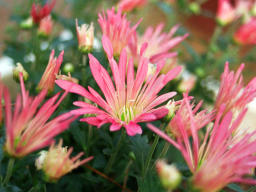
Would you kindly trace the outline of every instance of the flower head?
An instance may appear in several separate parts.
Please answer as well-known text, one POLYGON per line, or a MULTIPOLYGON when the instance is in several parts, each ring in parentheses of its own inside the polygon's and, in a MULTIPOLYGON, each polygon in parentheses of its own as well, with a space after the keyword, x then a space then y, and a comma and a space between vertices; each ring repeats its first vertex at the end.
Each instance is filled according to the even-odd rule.
POLYGON ((187 34, 186 34, 182 36, 173 37, 175 33, 178 29, 178 25, 174 26, 169 32, 169 33, 162 32, 164 26, 163 24, 159 24, 156 28, 157 29, 153 29, 153 27, 148 27, 145 32, 142 36, 139 36, 135 34, 129 45, 129 47, 134 58, 139 57, 140 53, 139 52, 142 48, 145 49, 143 56, 149 59, 151 63, 155 64, 159 62, 164 59, 164 60, 172 58, 176 56, 178 54, 175 52, 171 52, 171 48, 172 49, 181 42, 189 35, 187 34), (145 48, 144 46, 146 41, 147 45, 145 48))
POLYGON ((22 96, 18 95, 16 101, 13 114, 12 111, 10 96, 7 88, 4 92, 5 108, 5 116, 6 136, 5 149, 7 153, 11 156, 16 157, 22 157, 27 155, 32 152, 44 147, 48 145, 53 141, 53 137, 57 135, 67 129, 69 125, 74 119, 71 114, 63 114, 54 118, 55 119, 49 120, 49 119, 64 98, 67 93, 63 94, 59 100, 58 99, 60 95, 59 93, 54 96, 47 101, 41 106, 41 104, 45 97, 48 91, 43 91, 38 95, 34 98, 30 97, 28 92, 25 89, 22 75, 20 72, 20 80, 21 90, 22 96))
POLYGON ((190 115, 188 109, 193 109, 192 112, 192 116, 194 120, 196 130, 198 130, 204 127, 205 126, 214 119, 214 112, 207 112, 207 110, 203 110, 199 112, 198 112, 201 107, 203 103, 201 100, 196 106, 193 102, 191 105, 191 99, 193 98, 188 98, 187 94, 185 92, 184 97, 184 99, 180 101, 176 102, 175 106, 177 109, 177 105, 179 104, 178 109, 175 115, 170 122, 168 126, 168 128, 171 133, 175 138, 180 137, 181 137, 182 133, 181 134, 179 127, 180 123, 180 119, 181 117, 184 123, 184 130, 186 130, 188 136, 192 135, 191 134, 191 128, 189 118, 190 120, 190 115))
POLYGON ((224 114, 225 114, 229 111, 238 112, 245 108, 248 103, 251 102, 256 95, 256 78, 253 78, 244 88, 243 83, 243 78, 241 74, 242 71, 244 67, 244 64, 241 64, 239 68, 236 72, 232 71, 229 71, 229 64, 230 63, 226 62, 224 72, 221 77, 221 82, 218 94, 216 100, 215 104, 215 108, 218 112, 219 111, 222 104, 225 104, 225 110, 224 114))
POLYGON ((53 143, 52 143, 48 151, 42 151, 36 161, 36 166, 38 170, 42 169, 48 182, 55 182, 59 179, 64 175, 83 164, 86 163, 92 159, 94 157, 90 157, 85 159, 81 161, 78 159, 85 153, 81 152, 76 156, 72 158, 70 158, 70 154, 72 153, 73 149, 73 148, 62 147, 62 140, 60 140, 58 146, 53 143))
POLYGON ((187 119, 183 119, 183 117, 179 115, 178 127, 182 137, 176 141, 173 140, 160 130, 149 124, 148 127, 153 131, 172 144, 179 150, 180 150, 190 170, 193 174, 192 179, 193 187, 203 192, 216 192, 228 184, 234 182, 238 182, 256 184, 256 180, 243 176, 249 175, 256 164, 256 159, 255 155, 256 149, 256 140, 255 140, 256 130, 252 133, 244 135, 244 137, 238 142, 233 140, 233 133, 238 127, 246 112, 244 109, 234 121, 231 110, 223 116, 225 110, 223 105, 216 117, 213 127, 208 127, 207 131, 203 139, 200 141, 196 127, 196 121, 193 117, 193 112, 187 101, 187 109, 190 117, 189 119, 192 138, 192 142, 191 142, 186 130, 187 119))
POLYGON ((147 0, 120 0, 120 2, 118 4, 119 9, 121 9, 123 11, 128 12, 133 10, 134 8, 139 7, 143 7, 147 2, 147 0))
POLYGON ((168 108, 159 105, 175 95, 175 92, 170 92, 160 96, 157 96, 158 92, 171 80, 177 76, 181 70, 181 68, 177 67, 170 71, 165 75, 159 75, 161 68, 158 68, 156 72, 152 75, 147 77, 148 67, 149 61, 145 58, 141 58, 136 75, 134 71, 134 64, 132 59, 127 60, 127 54, 125 50, 123 50, 120 56, 119 63, 116 63, 113 57, 113 49, 111 43, 107 37, 103 36, 102 42, 108 58, 114 81, 114 85, 106 69, 102 66, 94 56, 89 54, 89 61, 92 74, 97 83, 104 95, 105 99, 100 96, 93 88, 88 87, 89 91, 79 85, 67 81, 57 80, 56 83, 62 88, 71 92, 76 93, 85 97, 98 105, 100 109, 90 104, 79 101, 74 102, 75 105, 81 108, 71 112, 74 114, 94 114, 95 116, 81 119, 80 120, 99 127, 106 123, 111 123, 110 131, 118 131, 122 126, 125 127, 127 134, 131 136, 142 133, 142 128, 136 123, 155 120, 164 117, 168 112, 168 108))
POLYGON ((122 13, 121 9, 119 9, 116 14, 114 8, 110 9, 112 10, 107 10, 107 11, 106 15, 105 13, 99 14, 99 18, 98 21, 102 30, 103 35, 107 36, 110 40, 112 44, 113 48, 113 51, 115 56, 119 56, 121 52, 122 49, 127 46, 129 42, 139 23, 139 22, 131 28, 130 23, 126 18, 126 15, 122 13))
POLYGON ((91 25, 83 24, 80 26, 82 27, 78 26, 78 22, 76 19, 76 29, 78 41, 79 50, 82 52, 86 53, 91 51, 93 47, 94 37, 94 28, 93 23, 89 24, 91 25))
POLYGON ((58 57, 59 58, 54 58, 54 50, 52 50, 49 60, 48 64, 42 77, 38 85, 37 89, 40 90, 44 89, 48 91, 48 92, 52 92, 54 88, 56 76, 59 72, 60 67, 62 63, 64 52, 63 50, 58 57))
POLYGON ((40 21, 40 22, 38 30, 38 34, 39 36, 46 37, 50 35, 52 31, 53 23, 51 17, 52 16, 48 16, 44 18, 40 21))
POLYGON ((238 43, 243 45, 254 44, 252 45, 256 44, 256 18, 254 17, 247 22, 241 26, 239 28, 235 33, 234 36, 234 40, 238 43))
POLYGON ((50 14, 55 4, 56 0, 54 0, 50 3, 46 3, 43 7, 41 5, 33 3, 31 10, 31 15, 33 19, 33 22, 36 23, 40 23, 41 20, 46 17, 50 14))

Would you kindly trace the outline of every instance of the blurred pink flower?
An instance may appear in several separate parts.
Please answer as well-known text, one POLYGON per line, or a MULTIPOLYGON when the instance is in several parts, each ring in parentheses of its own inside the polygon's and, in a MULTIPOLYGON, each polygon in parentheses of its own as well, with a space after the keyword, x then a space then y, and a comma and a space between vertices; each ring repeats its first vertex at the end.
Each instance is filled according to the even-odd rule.
POLYGON ((50 35, 52 31, 53 26, 53 22, 51 18, 51 16, 46 16, 48 17, 43 18, 40 22, 38 30, 38 34, 42 36, 45 36, 46 37, 50 35))
POLYGON ((129 47, 134 58, 139 57, 139 52, 145 44, 143 43, 147 43, 147 46, 143 49, 145 49, 144 55, 143 56, 149 59, 151 63, 157 63, 164 59, 172 58, 176 56, 178 54, 175 52, 171 52, 171 48, 172 49, 181 42, 189 35, 187 34, 186 34, 182 36, 173 37, 175 33, 178 29, 178 25, 172 27, 169 33, 162 32, 164 26, 163 24, 159 24, 156 28, 157 29, 153 29, 153 27, 148 27, 145 32, 142 36, 137 35, 139 34, 134 33, 133 37, 129 44, 129 47))
POLYGON ((43 7, 39 4, 37 4, 33 3, 31 10, 31 15, 33 19, 33 22, 36 23, 40 23, 41 20, 49 15, 50 15, 51 12, 55 4, 56 0, 52 0, 52 2, 50 3, 46 3, 43 7))
POLYGON ((219 111, 222 104, 225 104, 225 109, 224 113, 225 115, 228 111, 232 111, 234 113, 238 112, 244 109, 248 103, 252 101, 255 98, 256 94, 256 78, 253 78, 244 88, 243 82, 243 78, 242 74, 241 74, 245 64, 241 64, 239 68, 236 72, 232 71, 229 71, 229 64, 230 63, 226 62, 224 72, 221 77, 221 82, 218 94, 216 99, 215 106, 216 111, 219 111))
POLYGON ((247 22, 241 26, 239 28, 235 33, 234 35, 234 39, 237 43, 245 45, 250 44, 256 44, 256 18, 254 17, 247 22))
POLYGON ((72 147, 68 149, 66 148, 68 147, 62 147, 62 140, 60 140, 58 145, 55 145, 55 143, 52 143, 48 151, 41 151, 41 155, 37 158, 36 162, 36 166, 38 170, 42 169, 45 175, 48 182, 54 182, 58 181, 61 177, 70 172, 74 169, 89 161, 93 159, 93 157, 89 157, 81 161, 79 159, 84 153, 82 152, 72 158, 70 158, 71 152, 72 154, 73 149, 72 147))
POLYGON ((236 17, 236 13, 235 9, 231 3, 231 1, 229 0, 218 0, 218 4, 217 13, 216 17, 218 22, 222 25, 223 25, 223 26, 228 24, 234 21, 236 17))
POLYGON ((194 101, 192 104, 190 103, 192 98, 187 98, 187 93, 184 94, 184 99, 180 101, 179 100, 180 104, 179 105, 177 101, 175 105, 176 109, 178 106, 178 109, 175 115, 170 122, 167 129, 168 129, 175 138, 183 136, 179 129, 180 121, 181 117, 184 123, 184 129, 187 133, 188 136, 191 136, 190 119, 190 117, 188 109, 192 109, 192 114, 195 124, 196 131, 202 128, 211 122, 214 118, 215 114, 212 110, 212 112, 207 112, 207 110, 203 110, 199 112, 198 112, 201 107, 203 103, 201 100, 195 107, 194 101))
POLYGON ((119 63, 117 64, 113 57, 113 49, 110 40, 105 36, 103 36, 102 43, 108 58, 115 84, 113 84, 112 80, 107 71, 98 61, 93 55, 89 54, 90 66, 93 76, 105 97, 104 100, 93 88, 88 87, 89 91, 79 85, 73 83, 68 81, 58 80, 56 82, 60 87, 71 92, 81 95, 97 104, 101 108, 98 108, 90 104, 80 101, 73 102, 77 106, 81 108, 72 111, 73 114, 95 114, 95 116, 81 119, 80 120, 99 127, 106 123, 111 123, 110 131, 116 131, 124 127, 125 127, 127 134, 131 136, 142 133, 142 128, 136 123, 152 121, 163 117, 168 113, 168 109, 163 106, 158 107, 159 105, 175 95, 175 92, 170 92, 157 97, 157 93, 171 80, 177 76, 181 72, 181 67, 177 67, 170 71, 165 75, 159 75, 161 68, 157 69, 156 73, 147 77, 148 67, 149 61, 145 58, 141 58, 135 78, 134 75, 134 64, 132 59, 127 60, 127 54, 124 48, 120 56, 119 63))
POLYGON ((44 73, 37 87, 38 90, 40 90, 44 89, 48 91, 48 92, 52 92, 54 88, 56 76, 59 72, 59 70, 63 60, 64 51, 62 51, 58 57, 59 58, 54 58, 54 54, 55 52, 53 49, 50 55, 49 61, 44 73))
POLYGON ((80 26, 78 26, 78 20, 76 20, 76 29, 78 42, 79 50, 85 53, 90 52, 91 52, 92 48, 93 48, 94 34, 94 28, 93 23, 89 24, 91 25, 83 24, 80 26))
POLYGON ((120 0, 120 2, 118 4, 119 9, 121 9, 123 11, 128 12, 133 10, 134 8, 139 7, 143 7, 147 2, 147 0, 120 0))
POLYGON ((32 152, 42 148, 48 145, 53 141, 53 137, 57 135, 67 129, 69 125, 74 119, 69 113, 63 114, 54 118, 55 119, 49 120, 49 119, 66 95, 67 93, 63 94, 58 101, 60 94, 60 92, 51 98, 42 105, 41 104, 45 97, 48 91, 43 91, 38 95, 34 98, 30 97, 28 91, 25 90, 22 74, 20 72, 20 77, 21 95, 22 96, 18 95, 16 101, 13 114, 12 113, 12 109, 10 97, 9 93, 7 89, 4 91, 5 109, 6 140, 5 145, 5 151, 11 156, 18 157, 22 157, 27 155, 32 152))
POLYGON ((256 158, 254 154, 256 153, 256 140, 251 138, 256 136, 256 131, 246 135, 239 141, 234 142, 232 133, 237 129, 247 110, 243 110, 235 120, 233 121, 232 112, 228 112, 223 118, 224 107, 223 105, 217 116, 215 122, 212 128, 208 127, 207 131, 202 141, 200 141, 196 127, 196 120, 193 116, 193 111, 189 103, 188 99, 184 98, 186 101, 186 105, 189 116, 190 127, 192 135, 192 142, 190 142, 190 138, 186 131, 187 119, 184 119, 181 115, 177 114, 178 126, 181 136, 177 141, 174 140, 169 137, 159 129, 148 123, 148 128, 156 133, 180 150, 190 170, 193 174, 192 179, 192 183, 195 188, 203 192, 216 192, 228 184, 234 182, 238 182, 256 184, 256 180, 244 176, 252 173, 252 171, 256 164, 256 158))
POLYGON ((103 35, 107 36, 110 40, 112 44, 113 48, 113 51, 115 56, 119 56, 121 52, 122 49, 127 46, 133 33, 134 33, 140 21, 135 25, 132 27, 130 26, 130 22, 126 19, 126 15, 122 13, 121 9, 119 9, 116 14, 114 8, 110 9, 112 10, 107 10, 107 11, 106 15, 104 12, 98 16, 98 21, 102 30, 103 35))
POLYGON ((250 14, 248 14, 252 11, 253 7, 253 1, 249 0, 237 0, 234 2, 233 2, 230 0, 218 0, 218 5, 216 18, 219 23, 220 24, 224 26, 228 24, 241 17, 242 17, 242 20, 245 21, 250 17, 250 14))

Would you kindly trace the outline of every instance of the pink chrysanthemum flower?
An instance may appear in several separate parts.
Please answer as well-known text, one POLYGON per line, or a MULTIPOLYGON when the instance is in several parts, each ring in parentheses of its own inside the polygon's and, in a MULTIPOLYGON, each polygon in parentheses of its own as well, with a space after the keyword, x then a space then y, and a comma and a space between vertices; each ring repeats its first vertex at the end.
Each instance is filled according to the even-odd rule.
POLYGON ((22 157, 27 155, 32 152, 44 147, 48 145, 53 141, 53 137, 57 135, 67 129, 69 125, 74 119, 69 113, 61 115, 49 121, 49 119, 64 98, 67 93, 63 94, 59 100, 58 99, 60 95, 59 93, 54 96, 47 101, 41 106, 41 104, 45 97, 48 91, 42 91, 39 95, 34 98, 30 97, 28 92, 25 89, 22 74, 20 74, 20 80, 21 90, 22 96, 18 95, 16 101, 13 114, 12 111, 10 96, 7 88, 4 92, 5 108, 5 117, 6 135, 5 150, 10 156, 17 157, 22 157))
MULTIPOLYGON (((179 129, 180 119, 181 116, 184 122, 184 128, 189 136, 191 135, 190 120, 189 122, 190 117, 187 105, 187 102, 189 102, 190 108, 193 109, 192 112, 193 117, 195 120, 195 124, 196 130, 198 130, 202 128, 212 121, 213 120, 215 115, 214 112, 207 112, 207 110, 203 110, 199 112, 198 112, 201 107, 203 103, 201 100, 195 107, 194 103, 190 104, 192 98, 187 99, 187 95, 185 94, 184 93, 185 100, 184 98, 181 102, 179 101, 175 103, 179 104, 177 103, 180 102, 178 109, 175 116, 173 117, 168 126, 168 129, 175 138, 180 137, 181 137, 181 134, 179 129)), ((176 107, 177 109, 177 104, 176 107)))
POLYGON ((56 0, 54 0, 50 3, 46 3, 43 7, 41 5, 33 3, 31 10, 31 15, 33 19, 33 22, 36 23, 40 23, 41 20, 46 17, 50 14, 55 4, 56 0))
POLYGON ((63 59, 64 51, 62 51, 58 57, 59 58, 55 58, 54 55, 54 50, 52 50, 49 60, 48 64, 42 77, 37 87, 38 90, 40 90, 44 89, 48 91, 48 92, 52 92, 54 89, 55 82, 56 76, 59 72, 59 70, 61 66, 63 59))
POLYGON ((244 67, 244 64, 241 64, 239 68, 236 72, 232 71, 229 71, 229 64, 230 63, 226 62, 224 72, 221 77, 221 82, 218 94, 216 99, 215 106, 216 111, 219 111, 222 104, 225 104, 226 108, 224 113, 225 115, 228 111, 237 112, 238 112, 244 108, 245 108, 248 103, 251 102, 256 95, 256 78, 253 78, 244 88, 243 82, 243 78, 241 73, 244 67))
POLYGON ((135 58, 140 56, 139 55, 139 50, 141 49, 145 42, 147 42, 147 47, 145 50, 144 56, 149 59, 151 63, 157 63, 164 59, 175 57, 178 54, 175 52, 171 52, 171 48, 172 49, 181 42, 189 35, 187 34, 186 34, 182 36, 173 37, 175 33, 178 29, 178 25, 172 27, 169 33, 162 32, 164 26, 163 24, 159 24, 156 28, 157 29, 153 29, 153 27, 148 27, 145 32, 142 36, 140 36, 134 33, 133 37, 129 44, 130 49, 132 54, 135 58))
POLYGON ((39 27, 38 30, 38 34, 41 36, 46 37, 50 35, 52 31, 53 26, 53 22, 51 18, 51 16, 48 16, 46 17, 40 21, 39 27))
POLYGON ((192 181, 194 188, 195 188, 202 192, 216 192, 228 184, 234 182, 239 182, 252 184, 256 184, 256 180, 247 177, 243 177, 251 173, 256 164, 256 156, 254 155, 256 152, 256 139, 251 140, 256 136, 256 131, 246 135, 239 141, 234 142, 232 133, 237 129, 247 110, 242 111, 235 121, 234 119, 233 121, 232 112, 228 112, 223 118, 224 107, 223 105, 217 116, 214 125, 212 129, 208 128, 204 138, 200 142, 196 127, 196 121, 193 116, 193 112, 188 100, 186 102, 188 111, 191 131, 192 135, 192 142, 191 142, 186 130, 187 119, 183 119, 183 117, 179 115, 179 122, 178 127, 182 136, 181 138, 175 141, 169 137, 159 129, 150 124, 147 125, 150 129, 172 144, 178 149, 180 150, 190 170, 193 174, 192 181))
POLYGON ((235 33, 234 36, 234 40, 238 43, 243 45, 247 45, 252 44, 252 45, 256 44, 256 17, 252 18, 247 22, 241 26, 239 28, 235 33))
POLYGON ((112 44, 113 48, 113 52, 115 56, 119 56, 123 48, 127 46, 130 40, 132 35, 135 31, 139 23, 139 22, 131 28, 130 23, 126 18, 126 15, 122 13, 121 9, 119 9, 116 14, 114 8, 110 9, 112 10, 107 10, 107 11, 106 15, 104 12, 97 17, 99 17, 98 21, 102 30, 103 35, 107 36, 110 40, 112 44))
POLYGON ((147 0, 120 0, 120 2, 118 4, 119 9, 121 9, 123 11, 127 12, 131 11, 135 8, 143 7, 147 2, 147 0))
POLYGON ((98 105, 100 109, 90 104, 80 101, 73 102, 75 105, 80 107, 80 109, 74 110, 72 114, 95 114, 95 117, 87 117, 80 120, 99 127, 106 123, 111 123, 110 131, 116 131, 124 127, 125 127, 127 134, 131 136, 142 133, 142 128, 136 123, 155 120, 164 117, 169 111, 163 106, 158 107, 159 105, 175 95, 175 92, 170 92, 160 96, 157 96, 158 92, 171 80, 177 76, 181 70, 181 67, 177 67, 169 72, 165 75, 159 75, 161 68, 157 69, 156 73, 147 77, 148 67, 149 61, 145 58, 141 58, 136 75, 134 73, 134 65, 132 59, 127 60, 127 54, 124 48, 120 56, 118 65, 113 57, 113 49, 111 43, 108 38, 104 36, 102 42, 108 57, 114 81, 114 85, 106 69, 103 67, 93 55, 89 54, 91 72, 93 76, 104 95, 106 99, 104 99, 92 88, 90 86, 88 91, 79 85, 67 81, 57 80, 56 83, 62 88, 85 97, 98 105))
POLYGON ((70 158, 71 152, 72 154, 73 149, 72 147, 68 149, 66 148, 68 147, 62 147, 63 140, 60 140, 58 146, 53 143, 52 143, 48 151, 42 151, 36 161, 36 166, 38 170, 42 169, 45 175, 46 179, 46 181, 50 182, 54 182, 58 181, 61 177, 70 172, 74 169, 89 161, 93 159, 93 157, 89 157, 81 161, 79 159, 84 153, 82 152, 72 158, 70 158))

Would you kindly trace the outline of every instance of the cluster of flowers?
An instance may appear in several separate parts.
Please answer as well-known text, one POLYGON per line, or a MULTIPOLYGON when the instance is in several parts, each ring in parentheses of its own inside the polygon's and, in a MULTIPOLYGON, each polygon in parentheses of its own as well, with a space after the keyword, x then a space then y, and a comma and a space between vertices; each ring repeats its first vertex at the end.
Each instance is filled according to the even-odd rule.
MULTIPOLYGON (((106 70, 92 54, 88 54, 91 72, 96 82, 103 94, 104 98, 91 87, 85 88, 73 81, 71 77, 61 77, 56 80, 62 61, 64 52, 61 52, 58 58, 54 58, 54 50, 50 56, 48 65, 38 86, 41 91, 35 98, 30 97, 24 86, 22 73, 19 74, 22 95, 17 97, 13 114, 8 89, 1 84, 0 89, 0 96, 4 96, 6 136, 5 149, 11 157, 22 157, 51 144, 49 152, 43 152, 37 162, 38 169, 43 169, 49 181, 55 181, 63 175, 82 164, 92 159, 92 157, 80 161, 81 153, 71 159, 69 157, 73 149, 62 148, 62 141, 56 146, 53 141, 55 136, 67 129, 71 122, 75 120, 79 115, 90 114, 92 115, 79 120, 100 128, 103 124, 110 123, 109 131, 117 131, 124 128, 129 136, 133 136, 137 134, 142 134, 142 127, 137 123, 153 121, 165 117, 170 111, 174 114, 165 132, 148 123, 148 128, 176 147, 182 154, 190 170, 193 174, 192 181, 194 187, 204 192, 212 192, 217 191, 231 182, 240 182, 256 184, 256 180, 244 176, 252 174, 253 169, 256 165, 256 131, 251 132, 241 131, 239 126, 246 112, 246 106, 256 95, 256 78, 251 81, 244 87, 241 73, 244 67, 243 63, 237 72, 229 71, 229 63, 225 64, 225 70, 222 75, 220 88, 214 109, 209 113, 205 110, 198 112, 202 105, 202 101, 196 105, 192 102, 192 98, 186 92, 182 101, 171 101, 171 108, 167 105, 161 105, 174 96, 177 92, 169 92, 158 96, 161 89, 181 72, 182 66, 173 65, 172 59, 178 54, 170 50, 189 35, 177 36, 173 37, 179 26, 174 26, 169 33, 162 32, 163 24, 158 25, 155 30, 150 26, 141 37, 135 30, 141 21, 132 27, 121 7, 117 11, 113 8, 99 14, 98 21, 102 30, 102 44, 110 66, 111 74, 106 70), (49 121, 49 119, 68 92, 80 95, 91 102, 76 101, 72 103, 79 108, 63 114, 49 121), (64 90, 64 94, 59 93, 50 98, 39 108, 40 103, 44 100, 48 92, 53 90, 55 83, 64 90), (207 130, 203 138, 198 135, 206 125, 207 130)), ((85 53, 91 52, 94 37, 93 24, 78 26, 78 20, 76 24, 79 50, 85 53)), ((41 7, 33 5, 31 13, 35 23, 49 16, 52 5, 41 7)), ((120 6, 124 8, 125 1, 121 1, 120 6)), ((145 1, 135 1, 140 5, 145 1)))
POLYGON ((236 0, 233 2, 230 0, 218 0, 217 19, 218 22, 223 26, 227 25, 239 19, 241 19, 243 24, 237 30, 234 35, 234 40, 239 43, 242 44, 256 44, 255 36, 256 36, 255 32, 256 26, 256 2, 253 0, 236 0))

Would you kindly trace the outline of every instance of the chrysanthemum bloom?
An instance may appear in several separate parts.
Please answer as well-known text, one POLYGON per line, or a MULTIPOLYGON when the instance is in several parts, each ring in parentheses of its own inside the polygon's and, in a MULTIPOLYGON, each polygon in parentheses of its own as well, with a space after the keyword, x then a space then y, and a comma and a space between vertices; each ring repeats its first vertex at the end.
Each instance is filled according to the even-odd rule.
POLYGON ((161 60, 175 57, 178 54, 175 52, 171 52, 171 48, 172 49, 181 42, 189 35, 187 34, 186 34, 182 36, 173 37, 175 33, 178 29, 178 25, 172 27, 169 33, 162 32, 164 26, 163 24, 159 24, 156 28, 157 29, 153 29, 153 27, 148 27, 145 32, 142 36, 137 35, 133 35, 133 38, 129 44, 129 47, 134 58, 139 57, 139 50, 141 49, 145 42, 147 42, 147 47, 145 51, 144 56, 149 59, 151 63, 155 64, 161 60))
POLYGON ((21 97, 19 94, 17 97, 13 114, 12 110, 10 98, 8 90, 4 90, 5 110, 5 117, 6 135, 5 150, 10 156, 17 157, 22 157, 27 155, 32 152, 42 148, 48 145, 53 141, 53 137, 57 135, 67 129, 69 125, 74 119, 69 113, 63 114, 49 121, 49 119, 64 98, 67 93, 64 94, 58 99, 60 95, 59 93, 54 96, 48 100, 41 106, 41 104, 47 93, 46 89, 34 98, 30 97, 28 92, 25 89, 22 75, 20 72, 21 97))
POLYGON ((53 143, 52 143, 48 151, 42 151, 36 161, 36 166, 38 170, 43 170, 45 177, 46 181, 51 182, 55 182, 59 179, 66 174, 70 172, 74 169, 85 163, 86 163, 92 159, 94 157, 90 157, 80 161, 79 159, 84 153, 82 152, 72 158, 70 158, 70 156, 73 150, 73 148, 62 147, 62 140, 60 140, 58 146, 53 143))
POLYGON ((171 80, 177 76, 182 69, 178 67, 170 71, 165 75, 159 75, 161 68, 158 68, 155 74, 147 77, 148 67, 149 61, 145 58, 141 58, 136 75, 134 73, 134 65, 132 59, 127 60, 127 54, 124 48, 120 56, 118 65, 113 57, 113 49, 111 43, 108 38, 104 36, 102 42, 109 61, 114 81, 114 85, 106 69, 103 67, 93 55, 89 54, 91 72, 93 76, 105 97, 104 99, 92 88, 88 86, 88 91, 79 85, 67 81, 57 80, 56 83, 62 88, 71 92, 76 93, 88 99, 97 104, 101 108, 98 108, 90 104, 80 101, 73 102, 77 106, 81 108, 71 112, 74 114, 95 114, 95 117, 87 117, 80 120, 99 127, 106 123, 111 123, 110 131, 116 131, 124 127, 125 127, 127 134, 131 136, 142 133, 142 128, 136 123, 151 121, 164 117, 168 112, 167 108, 159 105, 175 95, 175 92, 170 92, 160 96, 157 96, 158 92, 171 80))
POLYGON ((59 70, 61 66, 63 59, 64 51, 63 51, 59 54, 58 58, 54 57, 54 55, 55 51, 53 49, 50 55, 49 61, 44 73, 37 87, 38 90, 40 90, 44 89, 48 91, 48 92, 52 92, 54 89, 55 82, 56 76, 59 72, 59 70))
POLYGON ((193 117, 192 110, 187 101, 188 113, 190 117, 190 127, 192 135, 192 143, 185 129, 187 123, 187 119, 183 119, 183 117, 179 115, 178 127, 182 136, 177 142, 173 140, 160 130, 152 125, 148 125, 149 128, 172 144, 178 149, 180 150, 190 170, 193 174, 191 181, 195 189, 197 189, 201 192, 216 192, 228 184, 234 182, 239 182, 243 183, 256 184, 256 180, 247 177, 252 171, 256 164, 256 158, 254 154, 256 153, 256 139, 252 140, 256 133, 247 134, 238 142, 234 142, 232 133, 235 131, 246 113, 246 109, 239 114, 238 118, 234 120, 232 116, 232 112, 229 112, 223 117, 224 108, 223 105, 217 116, 214 125, 212 129, 208 128, 204 138, 200 142, 196 126, 196 121, 193 117))
POLYGON ((253 78, 244 88, 243 82, 243 78, 241 73, 244 67, 244 64, 241 64, 239 68, 236 72, 232 71, 229 71, 229 64, 230 63, 226 62, 224 72, 221 77, 221 82, 218 94, 216 99, 215 106, 216 111, 219 111, 222 104, 225 104, 226 106, 224 114, 225 114, 229 111, 231 111, 235 114, 240 111, 244 108, 245 108, 248 103, 251 102, 256 95, 256 78, 253 78))
POLYGON ((143 7, 147 2, 147 0, 120 0, 120 2, 118 4, 119 9, 123 10, 121 11, 127 12, 131 11, 135 8, 143 7))
POLYGON ((48 17, 43 18, 40 22, 38 30, 38 35, 44 37, 46 37, 50 35, 52 31, 53 26, 53 22, 51 18, 51 16, 46 16, 48 17))
POLYGON ((199 112, 199 110, 204 102, 200 101, 195 107, 195 103, 190 104, 192 98, 187 98, 187 93, 184 94, 184 99, 180 101, 176 102, 175 108, 179 108, 178 109, 176 113, 170 122, 168 126, 168 131, 176 138, 181 137, 182 133, 180 133, 179 126, 180 122, 180 118, 181 116, 184 122, 184 128, 186 131, 188 136, 192 135, 191 134, 190 121, 189 122, 190 117, 187 105, 192 109, 192 113, 193 117, 195 120, 195 124, 196 130, 198 130, 202 128, 212 121, 213 120, 215 115, 213 111, 211 112, 207 112, 207 110, 203 110, 199 112), (180 102, 180 104, 177 103, 180 102))
POLYGON ((114 8, 110 9, 112 10, 107 10, 107 11, 106 15, 104 12, 97 17, 99 17, 98 21, 102 30, 103 35, 107 36, 110 40, 112 44, 113 48, 113 52, 115 56, 119 56, 121 52, 122 49, 127 46, 130 40, 132 35, 135 31, 139 23, 139 22, 131 28, 130 23, 126 18, 126 15, 122 13, 121 9, 119 9, 116 14, 114 8))
POLYGON ((80 26, 78 26, 78 21, 76 18, 76 29, 78 42, 79 50, 84 53, 92 52, 91 51, 93 47, 94 37, 94 28, 93 23, 89 24, 91 25, 83 24, 80 26))
POLYGON ((33 19, 33 22, 37 24, 38 22, 39 24, 41 20, 46 17, 50 14, 55 4, 56 0, 52 0, 52 2, 50 3, 46 3, 43 7, 39 4, 37 4, 33 3, 31 10, 31 15, 33 19))
POLYGON ((235 33, 234 36, 234 40, 238 43, 244 45, 252 44, 252 45, 256 44, 256 18, 254 17, 247 22, 241 26, 239 28, 235 33))

